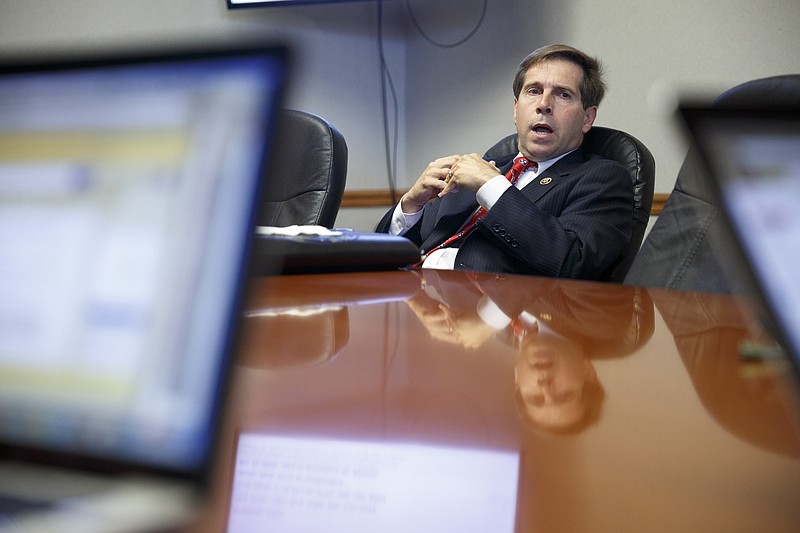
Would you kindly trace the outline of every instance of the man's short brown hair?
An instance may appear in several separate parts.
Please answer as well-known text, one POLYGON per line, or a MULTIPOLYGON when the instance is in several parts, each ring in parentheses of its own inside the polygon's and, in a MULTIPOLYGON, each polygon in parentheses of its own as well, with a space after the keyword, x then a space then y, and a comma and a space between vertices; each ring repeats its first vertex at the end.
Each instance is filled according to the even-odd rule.
POLYGON ((539 48, 530 54, 521 62, 513 82, 514 97, 519 98, 527 71, 531 68, 541 63, 552 60, 565 60, 580 66, 584 74, 580 87, 582 105, 584 109, 594 106, 599 106, 605 94, 606 86, 602 78, 602 65, 600 61, 571 46, 560 44, 554 44, 539 48))

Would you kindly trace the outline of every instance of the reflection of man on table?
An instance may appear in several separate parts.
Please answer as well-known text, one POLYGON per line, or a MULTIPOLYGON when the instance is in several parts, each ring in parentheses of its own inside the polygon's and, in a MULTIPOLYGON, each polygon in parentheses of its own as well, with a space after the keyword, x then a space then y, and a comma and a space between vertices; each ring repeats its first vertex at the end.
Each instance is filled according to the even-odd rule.
POLYGON ((591 359, 617 357, 629 354, 652 334, 653 306, 644 290, 630 287, 566 284, 557 280, 543 280, 522 291, 516 285, 511 292, 499 278, 478 276, 469 290, 461 283, 450 282, 447 274, 423 271, 423 291, 407 302, 435 338, 477 349, 496 335, 518 348, 515 383, 521 413, 536 427, 552 432, 577 431, 596 421, 605 394, 591 359))

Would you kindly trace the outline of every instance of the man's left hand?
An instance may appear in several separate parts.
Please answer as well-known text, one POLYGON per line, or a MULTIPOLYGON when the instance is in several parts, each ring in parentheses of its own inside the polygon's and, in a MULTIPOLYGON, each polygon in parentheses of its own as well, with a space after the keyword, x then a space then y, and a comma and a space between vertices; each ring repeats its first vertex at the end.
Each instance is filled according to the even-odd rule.
POLYGON ((464 188, 470 190, 477 191, 484 183, 501 174, 493 161, 489 162, 485 160, 478 154, 473 153, 461 156, 458 160, 451 168, 445 181, 446 185, 444 189, 439 193, 440 197, 451 192, 455 192, 459 188, 464 188))

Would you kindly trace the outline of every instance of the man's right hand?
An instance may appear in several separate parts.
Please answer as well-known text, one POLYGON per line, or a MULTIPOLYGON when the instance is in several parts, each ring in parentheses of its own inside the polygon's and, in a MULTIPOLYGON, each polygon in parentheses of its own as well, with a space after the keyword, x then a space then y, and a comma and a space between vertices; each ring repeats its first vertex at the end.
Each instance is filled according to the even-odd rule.
POLYGON ((422 174, 408 192, 401 198, 401 208, 404 213, 415 213, 421 210, 429 201, 437 196, 445 187, 449 172, 452 167, 458 160, 460 156, 455 155, 438 159, 430 163, 422 174))

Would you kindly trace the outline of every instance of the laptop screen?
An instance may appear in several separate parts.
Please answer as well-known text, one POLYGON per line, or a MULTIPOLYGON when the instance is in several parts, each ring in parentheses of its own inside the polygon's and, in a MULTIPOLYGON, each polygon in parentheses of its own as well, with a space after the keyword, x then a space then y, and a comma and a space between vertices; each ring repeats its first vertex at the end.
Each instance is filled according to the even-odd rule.
POLYGON ((792 353, 800 369, 800 306, 800 285, 796 268, 800 261, 800 112, 784 110, 736 110, 685 106, 682 110, 694 142, 707 166, 719 197, 719 202, 747 263, 754 283, 786 350, 792 353))
POLYGON ((0 67, 0 442, 7 449, 32 449, 150 466, 159 469, 190 473, 208 461, 234 328, 265 150, 285 79, 284 50, 269 48, 122 58, 80 62, 0 67))

